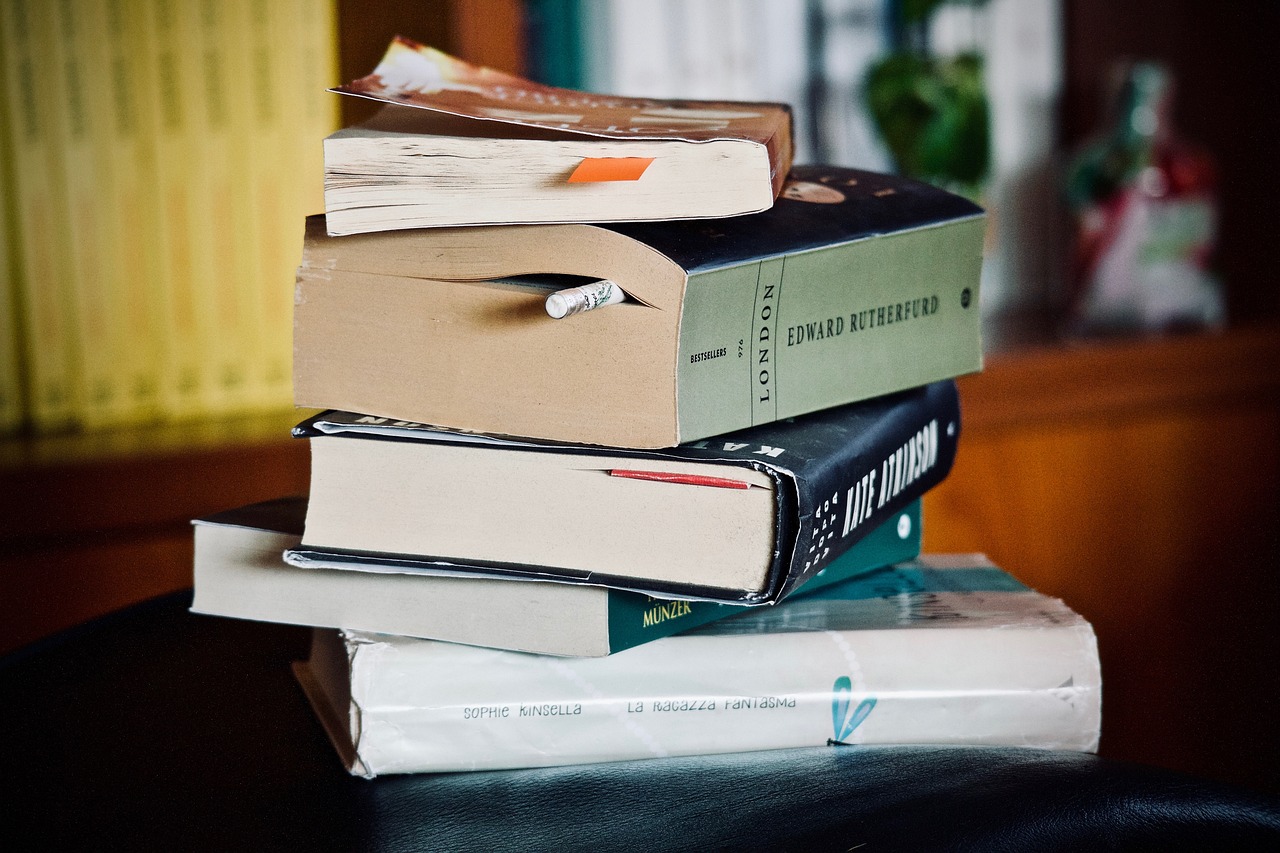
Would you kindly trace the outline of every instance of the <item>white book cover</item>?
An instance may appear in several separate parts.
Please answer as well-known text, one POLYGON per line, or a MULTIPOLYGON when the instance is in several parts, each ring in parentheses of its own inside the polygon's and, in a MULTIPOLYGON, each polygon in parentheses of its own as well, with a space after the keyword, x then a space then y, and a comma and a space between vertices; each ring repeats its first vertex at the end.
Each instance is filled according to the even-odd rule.
POLYGON ((317 630, 311 660, 296 669, 349 770, 358 775, 513 768, 833 744, 976 744, 1095 751, 1099 738, 1101 679, 1094 633, 1086 621, 1060 601, 1030 590, 980 556, 932 556, 866 574, 815 594, 646 644, 606 658, 557 658, 351 631, 317 630))

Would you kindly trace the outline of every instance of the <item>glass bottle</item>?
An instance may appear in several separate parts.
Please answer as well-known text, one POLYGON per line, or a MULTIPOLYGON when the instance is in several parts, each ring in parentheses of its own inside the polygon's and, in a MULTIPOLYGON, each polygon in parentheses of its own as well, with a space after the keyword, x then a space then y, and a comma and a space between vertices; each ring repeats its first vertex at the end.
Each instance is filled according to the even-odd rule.
POLYGON ((1218 227, 1217 173, 1211 155, 1179 136, 1172 126, 1173 87, 1170 72, 1159 63, 1141 62, 1127 66, 1120 77, 1109 129, 1085 145, 1074 159, 1067 178, 1067 196, 1076 227, 1072 275, 1072 329, 1082 332, 1215 326, 1225 322, 1223 291, 1211 268, 1218 227))

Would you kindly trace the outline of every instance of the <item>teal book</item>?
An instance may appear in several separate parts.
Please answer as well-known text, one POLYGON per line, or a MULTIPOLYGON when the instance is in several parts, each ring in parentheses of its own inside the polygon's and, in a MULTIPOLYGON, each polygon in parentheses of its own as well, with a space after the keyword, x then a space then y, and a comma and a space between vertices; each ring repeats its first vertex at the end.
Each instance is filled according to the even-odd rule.
MULTIPOLYGON (((194 612, 270 622, 359 630, 556 655, 602 656, 753 609, 747 606, 686 599, 667 599, 600 586, 423 572, 390 563, 327 561, 304 567, 284 563, 282 553, 300 542, 307 499, 298 497, 264 502, 195 520, 194 612)), ((796 595, 814 592, 841 580, 917 556, 921 543, 921 511, 918 499, 886 520, 811 579, 796 595)))

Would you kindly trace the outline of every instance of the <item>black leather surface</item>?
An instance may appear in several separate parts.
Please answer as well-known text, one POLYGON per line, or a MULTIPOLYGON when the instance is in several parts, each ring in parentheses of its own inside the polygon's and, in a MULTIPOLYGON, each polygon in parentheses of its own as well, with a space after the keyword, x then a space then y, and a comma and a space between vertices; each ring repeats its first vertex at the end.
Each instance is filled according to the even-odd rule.
POLYGON ((1280 802, 1263 795, 1159 770, 1082 755, 999 749, 929 748, 823 748, 535 770, 358 779, 344 773, 289 672, 287 663, 306 655, 307 631, 189 615, 186 596, 162 599, 27 650, 0 663, 0 718, 5 736, 3 781, 0 785, 0 847, 5 849, 250 850, 701 850, 718 849, 870 851, 887 850, 1280 850, 1280 802))

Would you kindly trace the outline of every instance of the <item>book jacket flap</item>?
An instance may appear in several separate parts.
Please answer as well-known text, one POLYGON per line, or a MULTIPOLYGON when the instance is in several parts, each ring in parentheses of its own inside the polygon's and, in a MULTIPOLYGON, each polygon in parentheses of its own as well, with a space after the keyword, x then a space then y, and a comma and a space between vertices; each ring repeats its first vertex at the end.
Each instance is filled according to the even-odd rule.
POLYGON ((430 47, 397 36, 372 74, 330 90, 387 103, 438 111, 477 120, 502 122, 598 137, 621 139, 667 139, 693 142, 736 139, 785 150, 784 174, 790 158, 790 107, 777 103, 665 100, 602 95, 548 86, 489 68, 475 66, 430 47))

